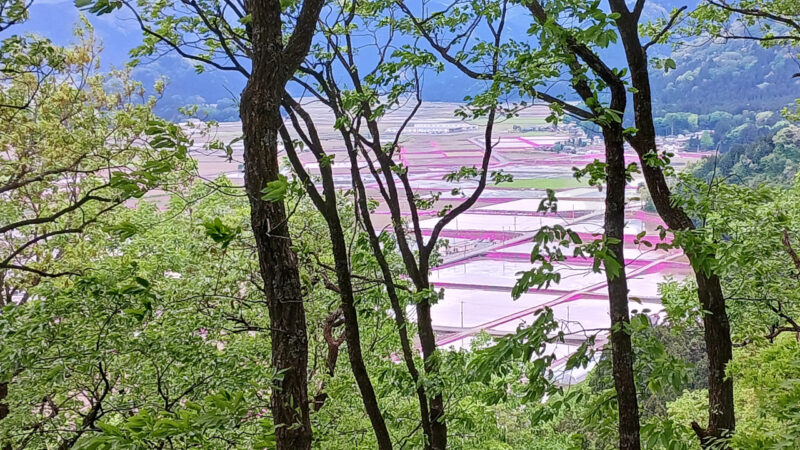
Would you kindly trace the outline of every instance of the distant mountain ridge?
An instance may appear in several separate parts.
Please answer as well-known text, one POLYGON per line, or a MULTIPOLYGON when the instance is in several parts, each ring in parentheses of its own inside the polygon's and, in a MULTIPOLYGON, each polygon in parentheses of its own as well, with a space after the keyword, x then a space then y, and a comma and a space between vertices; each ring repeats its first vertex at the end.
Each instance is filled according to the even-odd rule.
MULTIPOLYGON (((766 49, 751 41, 728 41, 681 47, 671 55, 678 67, 667 74, 653 68, 652 81, 657 113, 678 112, 708 113, 719 110, 736 113, 746 110, 778 110, 800 96, 800 79, 791 76, 800 71, 795 53, 782 48, 766 49)), ((201 74, 196 73, 194 64, 170 53, 155 60, 143 63, 134 70, 134 76, 148 86, 163 75, 170 81, 158 108, 159 114, 170 119, 180 118, 179 108, 188 105, 199 104, 199 111, 210 119, 225 121, 238 120, 237 98, 246 81, 237 73, 209 70, 201 74)), ((101 57, 107 66, 121 66, 129 60, 128 51, 141 42, 141 33, 132 18, 122 13, 89 18, 105 48, 101 57)), ((61 44, 71 41, 71 30, 79 20, 79 13, 70 0, 38 0, 31 9, 31 21, 13 30, 43 34, 61 44)), ((480 84, 450 67, 444 73, 427 77, 423 85, 423 97, 429 101, 459 102, 467 95, 480 89, 480 84)), ((663 0, 649 3, 644 16, 654 18, 666 15, 675 6, 694 6, 697 1, 663 0)), ((525 34, 530 18, 524 14, 516 14, 508 20, 507 28, 511 34, 525 34)), ((622 63, 622 52, 614 47, 603 52, 612 62, 622 63)))
POLYGON ((653 90, 657 96, 656 113, 661 114, 668 112, 690 112, 705 114, 717 111, 724 111, 736 114, 745 110, 756 111, 775 111, 791 103, 800 96, 800 79, 792 76, 800 71, 796 51, 778 47, 769 49, 762 48, 757 42, 745 40, 731 40, 726 42, 709 42, 702 45, 687 45, 675 50, 671 56, 675 61, 678 69, 665 73, 654 70, 651 82, 653 90))

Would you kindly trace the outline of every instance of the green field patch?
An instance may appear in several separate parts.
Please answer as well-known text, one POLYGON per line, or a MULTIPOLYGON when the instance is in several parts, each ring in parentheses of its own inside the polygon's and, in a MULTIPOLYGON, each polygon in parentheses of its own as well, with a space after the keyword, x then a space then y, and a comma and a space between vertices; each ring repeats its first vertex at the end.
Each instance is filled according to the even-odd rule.
POLYGON ((572 177, 557 177, 555 178, 518 179, 508 182, 500 183, 497 187, 506 188, 521 188, 544 189, 561 189, 581 187, 585 187, 589 185, 584 181, 579 181, 572 177))
MULTIPOLYGON (((504 118, 496 120, 495 125, 508 125, 531 126, 547 125, 546 116, 528 116, 504 118)), ((484 126, 487 122, 486 118, 477 118, 469 120, 469 123, 480 126, 484 126)))

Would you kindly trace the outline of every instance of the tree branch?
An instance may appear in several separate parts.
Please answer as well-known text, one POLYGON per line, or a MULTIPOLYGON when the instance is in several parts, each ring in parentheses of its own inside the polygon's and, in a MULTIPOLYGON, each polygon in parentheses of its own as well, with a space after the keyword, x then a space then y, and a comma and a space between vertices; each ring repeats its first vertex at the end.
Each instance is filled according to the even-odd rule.
POLYGON ((658 42, 674 25, 677 19, 682 12, 687 9, 687 6, 682 6, 682 7, 673 12, 668 22, 657 35, 652 38, 648 43, 644 45, 642 49, 646 53, 647 49, 658 42))

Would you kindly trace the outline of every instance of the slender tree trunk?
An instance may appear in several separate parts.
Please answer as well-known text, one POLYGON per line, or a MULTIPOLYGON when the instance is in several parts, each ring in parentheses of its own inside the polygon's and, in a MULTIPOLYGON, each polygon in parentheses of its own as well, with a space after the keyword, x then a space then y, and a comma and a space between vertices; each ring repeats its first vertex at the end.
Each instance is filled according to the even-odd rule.
POLYGON ((299 135, 302 129, 298 115, 307 128, 307 133, 302 134, 320 164, 323 194, 321 195, 303 166, 291 143, 291 138, 286 130, 282 130, 288 157, 294 168, 304 182, 305 187, 316 207, 327 223, 331 240, 345 329, 345 338, 348 345, 348 355, 353 373, 360 391, 366 412, 370 420, 380 449, 392 449, 392 442, 364 361, 360 338, 360 331, 350 268, 350 258, 338 210, 336 189, 330 165, 323 164, 324 150, 312 117, 303 107, 285 94, 285 102, 289 116, 299 135))
MULTIPOLYGON (((426 373, 433 376, 438 375, 440 366, 432 323, 430 302, 426 299, 418 303, 416 307, 419 336, 424 358, 423 366, 426 373)), ((447 446, 447 427, 444 418, 444 400, 441 392, 431 392, 429 396, 429 412, 430 416, 431 438, 430 447, 435 450, 444 450, 447 446)), ((421 290, 430 288, 427 278, 427 273, 423 273, 424 281, 421 290)))
POLYGON ((730 327, 720 281, 717 275, 708 275, 700 270, 695 270, 700 302, 704 310, 708 312, 703 316, 704 328, 704 335, 709 363, 709 419, 708 426, 705 430, 698 423, 692 423, 692 427, 703 444, 709 447, 720 448, 719 443, 713 443, 716 439, 724 437, 735 430, 735 418, 733 380, 726 376, 726 366, 732 359, 732 345, 730 331, 730 327))
MULTIPOLYGON (((439 363, 434 332, 431 319, 431 305, 429 300, 425 299, 418 302, 416 306, 418 332, 423 354, 423 368, 428 376, 437 376, 439 372, 439 363)), ((403 235, 405 231, 403 226, 399 226, 395 223, 393 227, 398 237, 398 245, 406 269, 418 293, 424 292, 430 289, 430 284, 428 279, 429 261, 430 255, 429 250, 420 250, 418 264, 414 253, 410 248, 403 235)), ((444 450, 447 446, 447 428, 444 416, 444 401, 442 392, 427 392, 430 433, 430 447, 435 450, 444 450)), ((370 132, 375 140, 373 148, 382 170, 386 175, 384 179, 387 187, 395 201, 388 201, 393 221, 400 222, 400 207, 392 169, 389 164, 389 159, 382 152, 380 142, 377 138, 379 134, 376 122, 370 122, 370 132)))
MULTIPOLYGON (((438 375, 440 365, 436 351, 435 334, 432 326, 430 310, 431 306, 429 300, 425 299, 416 304, 418 330, 423 354, 423 367, 426 373, 431 376, 438 375)), ((419 248, 419 262, 415 261, 415 253, 409 247, 406 240, 401 234, 405 232, 403 226, 399 226, 395 223, 393 228, 398 236, 398 245, 407 271, 415 286, 417 292, 427 291, 431 286, 428 280, 428 272, 430 253, 419 248)), ((442 392, 434 392, 427 395, 429 417, 427 421, 430 428, 430 440, 427 444, 434 450, 444 450, 447 446, 447 428, 444 416, 444 401, 442 392)), ((372 148, 383 171, 387 174, 384 179, 391 195, 396 200, 389 205, 393 221, 400 221, 399 202, 392 169, 390 165, 390 157, 386 155, 380 144, 380 133, 377 122, 371 119, 366 122, 372 138, 372 148)), ((354 85, 359 92, 363 92, 357 70, 352 79, 354 85)), ((365 106, 366 117, 370 117, 372 113, 368 102, 365 106)), ((406 185, 405 189, 410 190, 410 186, 406 185)), ((411 198, 408 205, 413 204, 411 198)))
POLYGON ((247 3, 252 17, 251 23, 253 46, 252 73, 242 94, 241 109, 244 137, 245 185, 251 207, 251 223, 255 238, 261 276, 264 280, 271 326, 272 366, 280 374, 272 393, 270 405, 276 428, 277 449, 310 449, 312 440, 307 382, 308 344, 305 312, 296 257, 292 249, 283 201, 271 202, 262 199, 262 192, 269 182, 278 180, 279 168, 277 140, 279 127, 283 126, 279 108, 287 77, 284 73, 280 13, 280 9, 271 2, 251 1, 247 3))
MULTIPOLYGON (((682 231, 695 229, 693 222, 681 207, 673 205, 671 201, 671 193, 661 168, 647 166, 644 157, 648 152, 657 150, 652 108, 652 98, 646 54, 638 33, 638 19, 628 12, 621 0, 610 0, 612 11, 620 13, 620 18, 617 23, 625 50, 633 87, 637 90, 633 95, 636 135, 631 139, 631 143, 640 158, 644 178, 659 215, 670 229, 682 231)), ((694 422, 692 426, 702 442, 709 438, 720 438, 727 432, 733 432, 735 428, 733 381, 726 377, 725 369, 732 356, 732 344, 730 334, 730 327, 720 281, 716 275, 706 273, 699 269, 695 269, 699 302, 703 309, 709 312, 703 317, 705 339, 709 363, 709 421, 706 430, 694 422)), ((694 260, 697 256, 687 252, 688 259, 694 260)))
MULTIPOLYGON (((620 449, 638 450, 641 446, 638 404, 633 366, 633 349, 628 328, 629 320, 627 279, 625 274, 624 255, 625 198, 626 170, 624 158, 624 136, 622 123, 613 122, 602 126, 606 155, 607 190, 604 223, 606 237, 619 241, 606 245, 620 264, 620 273, 614 277, 609 271, 609 266, 605 263, 608 286, 610 313, 613 375, 618 403, 619 420, 618 429, 620 449)), ((606 69, 597 56, 573 39, 567 39, 567 49, 594 67, 598 74, 608 83, 611 96, 609 108, 621 113, 626 109, 627 95, 623 82, 606 69)), ((593 99, 593 90, 581 73, 581 68, 577 60, 568 63, 573 75, 572 85, 575 90, 588 105, 593 99)), ((532 3, 534 16, 542 23, 547 21, 540 4, 532 3)), ((603 109, 593 106, 592 113, 602 117, 603 109)))
POLYGON ((612 274, 606 263, 606 275, 608 286, 611 321, 611 336, 613 376, 617 398, 619 417, 618 429, 619 435, 619 448, 625 450, 640 450, 640 429, 637 396, 633 365, 633 352, 629 326, 628 291, 624 255, 625 199, 626 171, 624 159, 624 141, 621 124, 614 124, 604 128, 603 134, 606 148, 607 178, 605 207, 605 237, 615 241, 606 245, 620 265, 619 274, 612 274))
POLYGON ((419 382, 419 372, 414 360, 412 346, 409 337, 406 317, 398 296, 394 281, 394 277, 384 255, 378 235, 371 220, 366 191, 361 178, 357 154, 352 146, 348 147, 351 164, 352 183, 356 190, 358 206, 364 227, 368 235, 373 253, 381 270, 394 315, 394 319, 400 339, 403 358, 413 382, 417 385, 416 389, 420 410, 420 416, 423 432, 427 440, 426 450, 431 448, 432 435, 428 405, 428 401, 425 389, 419 382))
POLYGON ((301 178, 312 201, 327 223, 335 262, 335 268, 345 329, 345 339, 348 345, 348 355, 353 373, 360 391, 365 409, 370 420, 380 449, 391 449, 393 445, 365 364, 361 347, 360 332, 350 269, 350 258, 338 210, 336 189, 330 165, 323 164, 324 150, 313 119, 304 108, 285 93, 284 102, 295 130, 303 137, 320 164, 323 194, 321 195, 303 166, 294 148, 288 131, 284 129, 280 130, 287 150, 287 155, 292 165, 301 178), (298 115, 306 126, 307 132, 302 132, 302 125, 298 115))
POLYGON ((374 431, 379 449, 392 449, 392 443, 372 384, 364 362, 361 346, 359 325, 351 277, 347 248, 338 214, 333 201, 326 215, 329 227, 335 261, 335 267, 340 293, 345 325, 345 331, 349 361, 363 400, 364 405, 374 431))

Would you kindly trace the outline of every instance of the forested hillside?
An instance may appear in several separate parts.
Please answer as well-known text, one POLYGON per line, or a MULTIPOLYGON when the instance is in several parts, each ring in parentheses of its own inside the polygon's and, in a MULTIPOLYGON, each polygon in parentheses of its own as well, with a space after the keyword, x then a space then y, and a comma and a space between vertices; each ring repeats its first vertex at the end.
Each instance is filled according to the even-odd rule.
POLYGON ((676 69, 666 72, 658 70, 653 78, 653 90, 658 93, 656 114, 661 115, 672 112, 690 112, 698 114, 705 114, 721 111, 737 115, 745 111, 776 111, 793 104, 800 86, 800 78, 794 76, 800 72, 795 50, 783 47, 764 48, 757 41, 739 40, 715 41, 707 36, 686 43, 676 48, 669 56, 676 62, 676 69))
MULTIPOLYGON (((720 111, 736 114, 746 111, 776 111, 795 100, 800 80, 791 76, 800 71, 794 51, 781 46, 764 48, 757 42, 746 40, 716 40, 706 36, 680 43, 670 55, 677 65, 673 71, 652 70, 652 78, 657 116, 679 112, 705 114, 720 111)), ((229 71, 208 70, 195 61, 182 59, 177 55, 166 53, 157 58, 137 57, 141 62, 134 72, 135 78, 148 86, 164 75, 169 82, 155 112, 170 120, 181 117, 180 109, 190 105, 199 105, 201 114, 218 121, 238 121, 237 97, 244 85, 241 79, 229 71)), ((134 17, 122 9, 114 17, 90 18, 105 48, 104 62, 118 67, 130 60, 128 53, 141 40, 134 17)), ((19 27, 42 33, 58 42, 69 42, 74 23, 78 20, 78 12, 68 6, 70 1, 62 0, 54 7, 33 2, 31 22, 19 27)), ((460 102, 480 85, 451 66, 446 66, 442 73, 424 78, 423 90, 428 101, 460 102)), ((686 5, 693 7, 696 2, 665 1, 648 2, 643 13, 646 20, 655 20, 669 15, 670 9, 686 5)), ((508 26, 516 33, 524 33, 527 27, 525 16, 508 18, 508 26)), ((609 54, 614 65, 623 65, 618 48, 609 54)), ((559 85, 556 90, 574 100, 579 98, 559 85)), ((294 95, 300 95, 303 89, 291 86, 294 95)), ((652 49, 658 52, 670 51, 668 46, 652 49)))
MULTIPOLYGON (((781 47, 763 48, 758 42, 735 40, 725 41, 705 37, 691 40, 677 47, 670 57, 675 61, 676 70, 652 70, 655 112, 659 116, 674 113, 710 114, 717 111, 738 114, 747 111, 776 111, 793 104, 800 86, 800 78, 794 77, 800 70, 795 51, 781 47)), ((239 85, 233 80, 226 81, 211 77, 201 82, 200 91, 186 88, 194 84, 194 70, 168 59, 163 63, 155 63, 142 71, 142 75, 164 74, 170 81, 166 97, 157 110, 162 116, 172 119, 179 118, 178 109, 186 105, 198 104, 202 115, 206 113, 211 120, 234 121, 239 119, 234 99, 229 90, 234 92, 239 85)), ((430 101, 460 102, 477 86, 476 82, 448 66, 440 75, 424 77, 424 91, 430 101)), ((567 98, 578 99, 567 90, 563 90, 567 98)), ((294 95, 300 95, 303 90, 297 90, 294 95)))
POLYGON ((728 151, 705 159, 695 170, 696 175, 702 179, 710 180, 715 177, 722 178, 731 183, 755 186, 762 184, 768 184, 784 186, 791 186, 797 177, 800 160, 800 130, 795 126, 789 126, 777 132, 758 137, 745 143, 738 143, 731 146, 728 151))

